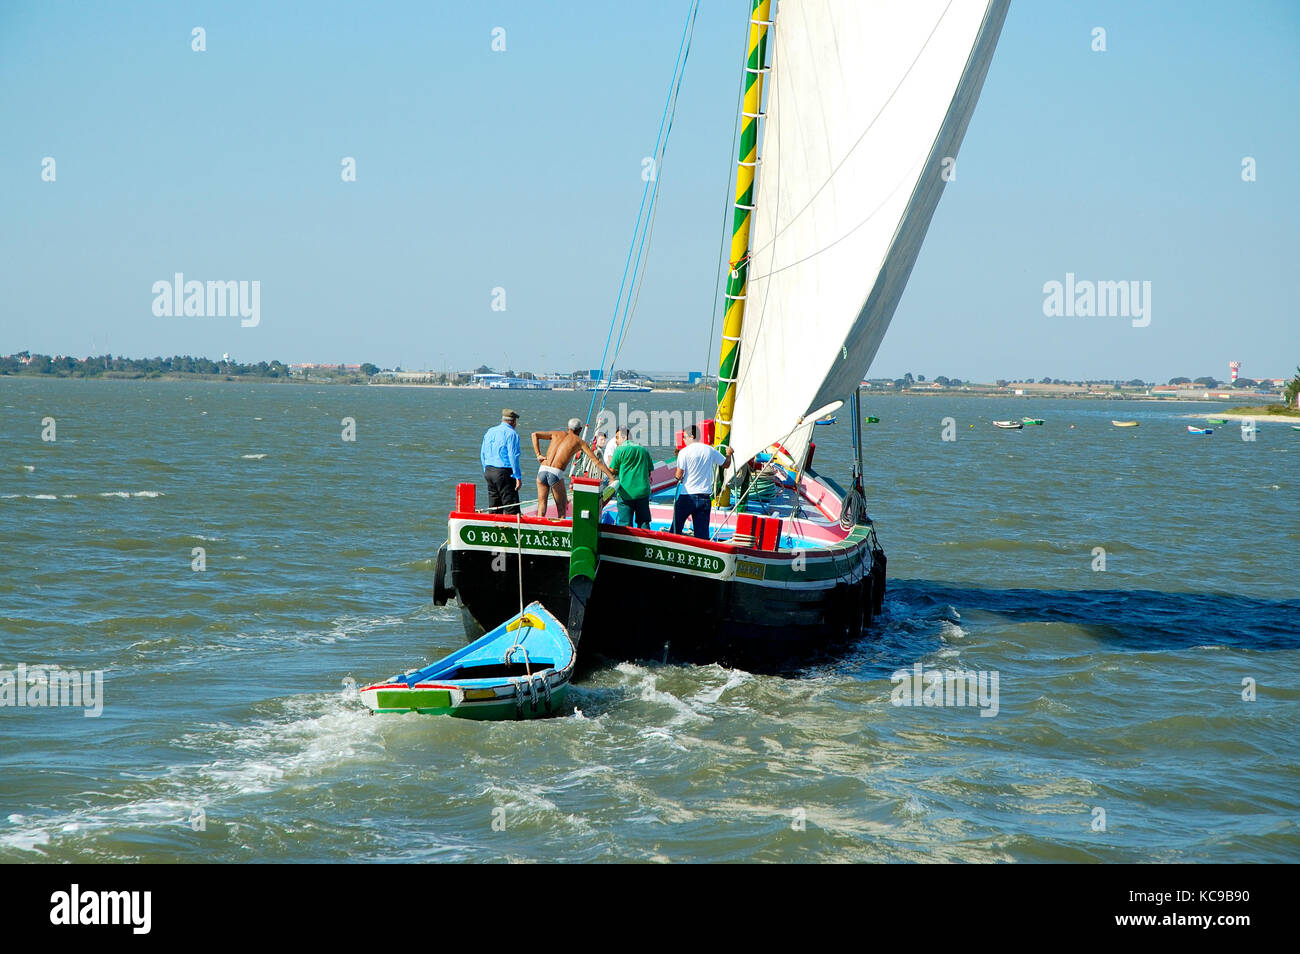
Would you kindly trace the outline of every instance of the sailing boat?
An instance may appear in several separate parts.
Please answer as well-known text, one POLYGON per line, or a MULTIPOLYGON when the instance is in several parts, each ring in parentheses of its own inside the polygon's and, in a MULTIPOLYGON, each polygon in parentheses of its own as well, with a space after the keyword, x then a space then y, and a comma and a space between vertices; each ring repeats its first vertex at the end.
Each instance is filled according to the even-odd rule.
POLYGON ((733 448, 735 462, 756 474, 751 482, 718 483, 707 539, 670 533, 675 487, 673 461, 661 462, 652 474, 651 529, 612 526, 609 506, 578 509, 571 522, 479 512, 473 484, 461 484, 437 565, 434 602, 458 601, 471 638, 502 623, 520 604, 536 600, 562 620, 569 614, 569 551, 581 521, 584 537, 598 540, 599 560, 589 594, 583 598, 585 652, 617 658, 667 658, 759 668, 780 666, 857 637, 882 608, 887 560, 865 506, 859 389, 898 305, 975 106, 1006 14, 1009 0, 909 0, 905 3, 870 3, 853 0, 753 0, 750 15, 715 422, 701 438, 733 448), (813 469, 811 434, 817 422, 849 401, 855 459, 846 488, 813 469))

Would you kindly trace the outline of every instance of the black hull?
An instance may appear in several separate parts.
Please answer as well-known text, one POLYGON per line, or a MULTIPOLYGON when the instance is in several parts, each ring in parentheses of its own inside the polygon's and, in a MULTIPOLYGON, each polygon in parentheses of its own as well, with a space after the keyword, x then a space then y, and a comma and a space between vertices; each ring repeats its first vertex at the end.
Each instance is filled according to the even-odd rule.
MULTIPOLYGON (((806 589, 751 585, 614 562, 601 562, 586 616, 581 647, 584 664, 594 656, 617 660, 653 660, 699 664, 716 663, 758 672, 786 672, 838 651, 859 638, 883 604, 886 558, 879 548, 870 553, 871 571, 858 582, 806 589)), ((455 598, 461 606, 467 637, 475 638, 519 611, 519 556, 513 552, 439 550, 435 603, 455 598)), ((555 556, 523 554, 523 603, 537 600, 560 619, 569 617, 568 559, 555 556)))

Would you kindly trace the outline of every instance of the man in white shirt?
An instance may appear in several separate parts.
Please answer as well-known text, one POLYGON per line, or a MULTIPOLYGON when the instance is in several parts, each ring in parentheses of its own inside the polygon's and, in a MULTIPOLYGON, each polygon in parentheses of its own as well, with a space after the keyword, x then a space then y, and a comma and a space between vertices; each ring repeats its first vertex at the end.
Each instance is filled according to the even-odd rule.
MULTIPOLYGON (((613 438, 605 440, 603 432, 598 437, 598 442, 601 453, 606 466, 609 466, 614 454, 621 442, 618 438, 618 431, 613 438)), ((621 428, 617 430, 625 432, 625 429, 621 428)))
POLYGON ((699 442, 697 425, 690 425, 685 431, 685 445, 677 455, 675 475, 681 487, 674 508, 672 533, 682 533, 688 515, 692 520, 694 536, 706 540, 709 535, 709 523, 715 467, 731 464, 732 450, 724 445, 725 456, 710 445, 699 442))

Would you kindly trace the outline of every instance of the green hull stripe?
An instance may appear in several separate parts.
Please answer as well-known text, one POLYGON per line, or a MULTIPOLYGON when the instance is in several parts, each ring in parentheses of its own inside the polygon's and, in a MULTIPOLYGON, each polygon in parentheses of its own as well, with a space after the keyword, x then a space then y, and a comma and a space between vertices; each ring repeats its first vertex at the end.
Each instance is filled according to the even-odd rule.
MULTIPOLYGON (((374 711, 378 714, 405 714, 413 711, 423 715, 445 715, 457 718, 485 721, 514 721, 518 712, 513 697, 500 702, 467 703, 454 707, 447 705, 414 706, 410 704, 409 693, 389 693, 379 692, 379 696, 396 695, 408 697, 406 704, 383 706, 374 711)), ((522 709, 523 719, 541 718, 551 715, 566 715, 562 710, 568 688, 568 683, 552 690, 552 711, 548 713, 541 694, 536 709, 532 707, 530 698, 525 700, 522 709)))
POLYGON ((426 690, 380 690, 376 692, 377 707, 382 710, 397 710, 451 708, 451 696, 449 691, 428 689, 426 690))

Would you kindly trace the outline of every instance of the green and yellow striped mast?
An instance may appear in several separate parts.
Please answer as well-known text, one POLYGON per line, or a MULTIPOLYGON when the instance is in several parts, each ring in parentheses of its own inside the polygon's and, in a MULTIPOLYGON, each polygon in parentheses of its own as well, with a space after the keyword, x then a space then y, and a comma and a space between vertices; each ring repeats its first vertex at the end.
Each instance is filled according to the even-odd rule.
MULTIPOLYGON (((751 217, 755 206, 754 180, 758 161, 759 125, 764 76, 767 71, 766 50, 772 0, 752 0, 745 72, 732 233, 720 352, 714 446, 721 447, 729 442, 731 419, 735 404, 740 338, 744 318, 747 289, 751 217)), ((718 505, 729 506, 729 491, 721 485, 721 475, 716 496, 718 505)))

